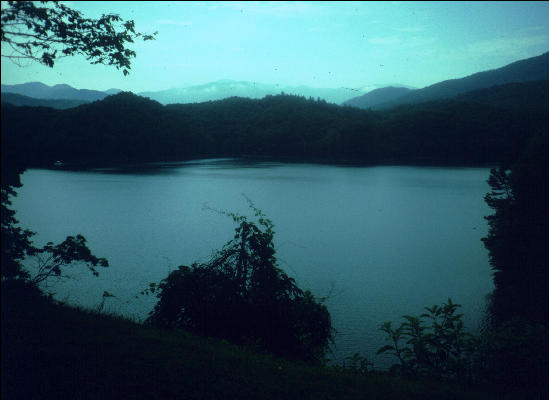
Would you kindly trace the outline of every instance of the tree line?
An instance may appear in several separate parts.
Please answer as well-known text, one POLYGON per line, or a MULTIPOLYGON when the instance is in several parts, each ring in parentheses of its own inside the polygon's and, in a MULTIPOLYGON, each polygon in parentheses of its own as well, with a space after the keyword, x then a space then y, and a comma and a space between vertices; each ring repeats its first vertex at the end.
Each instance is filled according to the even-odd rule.
MULTIPOLYGON (((93 164, 175 160, 204 157, 271 157, 300 160, 352 161, 367 163, 389 163, 478 165, 509 161, 516 158, 529 139, 549 125, 547 102, 508 103, 509 93, 491 95, 487 101, 480 95, 399 107, 388 111, 378 112, 334 105, 322 100, 282 94, 261 99, 233 98, 202 103, 164 105, 126 91, 93 103, 65 110, 57 110, 41 107, 17 107, 4 104, 2 109, 2 154, 6 160, 23 160, 28 165, 49 165, 58 160, 70 163, 93 164)), ((524 90, 523 85, 528 86, 532 100, 537 94, 549 92, 549 81, 520 84, 514 91, 524 90)))

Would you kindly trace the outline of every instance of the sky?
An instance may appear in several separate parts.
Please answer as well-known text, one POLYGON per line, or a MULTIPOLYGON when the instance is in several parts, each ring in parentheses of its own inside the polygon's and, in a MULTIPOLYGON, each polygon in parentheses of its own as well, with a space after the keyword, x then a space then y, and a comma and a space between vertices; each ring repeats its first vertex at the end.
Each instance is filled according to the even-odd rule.
MULTIPOLYGON (((130 46, 138 55, 132 61, 131 75, 125 76, 113 67, 88 64, 82 56, 59 59, 53 69, 32 62, 22 68, 3 58, 1 65, 1 83, 10 84, 40 81, 49 85, 65 83, 77 88, 104 90, 114 88, 136 92, 158 90, 202 84, 223 79, 278 84, 282 86, 340 87, 363 88, 377 85, 400 84, 421 88, 443 80, 463 77, 480 71, 498 68, 518 60, 535 56, 549 51, 549 2, 266 2, 152 2, 64 1, 66 5, 80 11, 87 17, 97 18, 106 13, 117 13, 125 20, 134 20, 137 31, 146 33, 159 32, 155 41, 137 42, 130 46)), ((2 43, 2 55, 7 51, 2 43)))

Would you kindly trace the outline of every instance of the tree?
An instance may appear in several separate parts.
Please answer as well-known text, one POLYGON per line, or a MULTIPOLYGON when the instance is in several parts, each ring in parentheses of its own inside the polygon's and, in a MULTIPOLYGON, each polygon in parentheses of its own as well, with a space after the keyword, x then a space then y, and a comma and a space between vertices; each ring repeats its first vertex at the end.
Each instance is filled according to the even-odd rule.
MULTIPOLYGON (((52 68, 57 57, 84 55, 89 63, 110 65, 122 70, 125 76, 131 67, 131 58, 135 57, 135 52, 125 47, 127 43, 133 43, 135 39, 152 40, 157 33, 150 35, 136 32, 134 21, 124 21, 120 16, 113 14, 104 15, 97 20, 86 18, 80 13, 57 1, 41 1, 42 6, 37 6, 33 1, 9 1, 2 5, 0 34, 2 43, 11 47, 12 52, 7 54, 2 50, 2 56, 20 65, 22 60, 32 60, 52 68)), ((10 156, 9 151, 2 146, 1 218, 2 260, 2 282, 22 281, 35 286, 50 277, 62 277, 62 268, 76 262, 85 263, 93 274, 97 275, 97 266, 108 267, 107 259, 95 257, 86 245, 86 239, 81 235, 67 237, 62 243, 55 245, 51 242, 40 248, 35 247, 31 240, 34 233, 30 230, 19 227, 14 211, 10 209, 11 197, 16 195, 15 187, 21 187, 20 176, 28 165, 28 160, 21 158, 19 154, 10 156), (23 266, 23 261, 29 256, 36 256, 38 261, 37 274, 33 277, 23 266)))
MULTIPOLYGON (((15 216, 15 212, 8 207, 11 205, 10 197, 16 194, 14 187, 20 187, 14 181, 9 184, 5 184, 4 171, 3 175, 1 193, 1 238, 2 254, 1 258, 2 264, 2 280, 7 279, 30 279, 29 273, 24 270, 21 263, 26 256, 33 254, 33 247, 31 242, 31 238, 34 233, 28 230, 17 226, 18 222, 15 216)), ((17 173, 17 181, 19 176, 17 173)))
POLYGON ((482 239, 489 252, 490 261, 494 274, 495 289, 492 295, 490 307, 490 315, 493 325, 497 326, 508 320, 519 317, 534 323, 549 323, 549 242, 549 215, 547 211, 549 203, 549 135, 541 134, 532 140, 516 163, 509 168, 500 167, 491 171, 488 182, 492 190, 485 197, 485 201, 495 212, 486 218, 489 225, 488 236, 482 239))
POLYGON ((68 236, 62 243, 55 245, 51 241, 41 248, 33 246, 31 238, 36 233, 18 226, 18 221, 15 217, 15 211, 9 208, 11 201, 10 197, 16 195, 15 187, 21 187, 18 173, 10 183, 2 181, 1 196, 1 214, 2 282, 17 280, 23 280, 32 285, 37 285, 51 277, 63 277, 63 268, 74 263, 84 263, 95 276, 99 275, 96 266, 108 267, 108 261, 104 258, 99 258, 93 255, 91 251, 87 246, 85 237, 81 235, 68 236), (36 272, 34 276, 24 267, 23 261, 30 256, 37 257, 36 272))
POLYGON ((208 263, 179 267, 158 285, 154 284, 146 292, 155 292, 159 300, 150 315, 148 322, 165 327, 180 327, 202 335, 222 338, 238 344, 250 344, 285 357, 313 361, 322 361, 332 336, 331 320, 327 308, 313 297, 310 292, 301 290, 293 279, 278 267, 273 242, 273 223, 249 201, 250 206, 258 219, 257 223, 250 221, 244 216, 228 213, 238 225, 234 238, 218 251, 208 263))
POLYGON ((135 24, 133 20, 124 21, 118 14, 105 14, 98 19, 85 18, 81 13, 55 1, 41 1, 42 6, 37 6, 33 1, 8 1, 6 7, 2 6, 1 17, 1 41, 9 46, 12 51, 7 54, 3 51, 2 56, 20 65, 23 60, 30 60, 35 61, 49 67, 53 67, 56 59, 60 57, 73 56, 79 54, 84 56, 92 64, 102 64, 114 66, 118 69, 122 69, 123 74, 127 75, 131 67, 131 58, 136 56, 136 52, 126 47, 128 43, 133 43, 135 39, 153 40, 157 32, 150 34, 145 34, 135 31, 135 24))
POLYGON ((485 378, 504 387, 519 387, 532 398, 545 398, 549 392, 548 380, 549 372, 549 347, 546 340, 549 330, 549 214, 549 136, 547 127, 534 135, 519 157, 512 165, 492 169, 488 180, 491 190, 485 197, 486 203, 494 210, 493 214, 486 217, 489 227, 488 235, 482 240, 489 253, 490 263, 494 272, 494 290, 490 298, 488 313, 489 328, 482 337, 481 358, 485 378))

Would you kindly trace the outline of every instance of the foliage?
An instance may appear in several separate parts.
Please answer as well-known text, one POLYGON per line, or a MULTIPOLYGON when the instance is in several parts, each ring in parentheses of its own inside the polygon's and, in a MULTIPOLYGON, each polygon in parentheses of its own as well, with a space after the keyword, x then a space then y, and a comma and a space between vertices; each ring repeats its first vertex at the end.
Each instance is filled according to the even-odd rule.
POLYGON ((494 274, 495 289, 491 298, 490 313, 492 326, 497 326, 507 320, 518 317, 526 319, 534 323, 547 323, 549 319, 549 238, 549 216, 547 212, 549 201, 549 134, 543 133, 534 137, 520 158, 509 168, 502 167, 492 170, 488 182, 493 190, 485 196, 485 201, 495 212, 486 218, 489 225, 489 232, 483 241, 489 252, 490 261, 494 274))
POLYGON ((380 348, 376 354, 390 353, 398 359, 400 364, 393 366, 392 371, 398 370, 405 374, 438 378, 465 378, 470 375, 477 338, 472 334, 465 332, 461 314, 455 314, 459 305, 448 299, 448 302, 439 306, 425 307, 428 312, 420 315, 419 317, 407 315, 403 316, 405 320, 398 328, 393 329, 390 322, 385 322, 380 329, 387 334, 387 339, 392 343, 380 348))
POLYGON ((31 60, 53 68, 56 58, 83 54, 91 64, 100 64, 111 65, 123 71, 124 75, 128 74, 131 67, 131 58, 137 56, 134 51, 126 47, 128 43, 133 43, 135 39, 152 40, 156 34, 145 34, 135 31, 135 23, 131 20, 125 21, 117 14, 104 14, 98 19, 85 18, 81 13, 57 1, 41 1, 41 6, 36 5, 34 1, 7 1, 1 12, 1 41, 10 46, 13 52, 6 54, 3 50, 2 55, 20 65, 23 60, 31 60))
POLYGON ((342 367, 343 370, 351 371, 355 372, 359 374, 366 375, 370 373, 373 366, 373 362, 368 361, 367 357, 361 356, 359 352, 357 352, 351 356, 345 358, 342 367))
MULTIPOLYGON (((365 163, 402 163, 472 165, 502 162, 515 158, 530 137, 549 123, 548 102, 518 104, 512 108, 448 100, 411 106, 380 112, 362 110, 289 95, 267 96, 262 99, 233 98, 196 104, 172 104, 164 106, 155 101, 129 93, 120 93, 96 102, 65 110, 55 110, 42 107, 2 106, 2 145, 11 151, 7 156, 24 158, 36 165, 50 165, 57 160, 73 163, 102 163, 180 160, 188 158, 227 157, 272 157, 296 160, 350 161, 365 163)), ((524 84, 534 99, 549 91, 549 81, 524 84)))
POLYGON ((18 289, 7 290, 3 283, 0 293, 2 297, 1 330, 2 362, 2 399, 77 399, 81 400, 140 399, 171 399, 202 400, 237 399, 241 400, 274 399, 296 400, 423 399, 451 400, 466 399, 516 399, 469 386, 458 386, 448 382, 413 381, 398 377, 368 376, 290 361, 252 351, 247 347, 230 345, 220 340, 205 338, 179 330, 160 329, 135 323, 129 319, 40 300, 30 294, 40 294, 18 289), (17 302, 3 300, 14 296, 26 297, 17 302))
POLYGON ((478 366, 477 371, 480 379, 494 383, 507 390, 520 388, 523 392, 532 393, 531 398, 545 398, 549 395, 549 382, 547 378, 549 374, 549 343, 547 339, 549 335, 549 326, 538 323, 533 323, 523 318, 516 317, 507 320, 498 326, 483 333, 480 338, 478 353, 478 366), (545 397, 540 394, 545 392, 545 397))
POLYGON ((327 308, 316 300, 310 292, 301 290, 296 284, 277 264, 273 242, 273 223, 249 201, 250 206, 258 219, 257 223, 249 221, 247 217, 225 212, 238 224, 233 238, 205 264, 194 264, 190 267, 180 266, 158 285, 152 284, 147 292, 156 293, 159 300, 149 317, 148 322, 165 327, 180 327, 202 335, 223 338, 238 344, 251 344, 284 357, 307 360, 322 360, 332 336, 331 320, 327 308))
POLYGON ((75 237, 70 235, 61 243, 54 246, 53 242, 49 242, 43 247, 38 249, 34 249, 34 254, 37 259, 37 271, 34 277, 30 278, 32 283, 38 284, 44 281, 50 277, 65 277, 62 274, 62 267, 67 266, 73 263, 84 263, 94 276, 99 276, 96 266, 108 267, 108 261, 104 258, 98 258, 92 254, 90 249, 86 246, 86 238, 79 234, 75 237))
POLYGON ((2 279, 26 279, 30 278, 29 273, 23 269, 21 263, 26 256, 34 254, 34 248, 31 243, 31 238, 34 233, 31 231, 17 226, 18 221, 15 217, 15 211, 9 208, 11 204, 10 196, 16 195, 15 189, 10 185, 4 186, 4 179, 3 179, 1 193, 1 235, 2 257, 2 279))
POLYGON ((490 297, 488 321, 489 328, 482 337, 479 353, 482 377, 506 388, 519 387, 533 398, 545 398, 549 393, 549 347, 547 343, 549 332, 549 253, 549 215, 547 211, 549 202, 549 125, 531 139, 519 158, 513 164, 492 170, 488 182, 492 191, 485 196, 486 203, 494 210, 493 214, 486 217, 490 230, 483 241, 489 252, 490 261, 494 274, 495 289, 490 297))
POLYGON ((33 232, 18 226, 18 221, 15 217, 15 211, 9 208, 11 204, 10 196, 16 195, 13 185, 2 185, 2 201, 1 205, 2 211, 1 227, 2 243, 2 280, 23 280, 36 286, 51 277, 64 277, 63 268, 75 263, 85 264, 94 276, 98 276, 97 266, 108 267, 108 261, 104 258, 99 258, 93 255, 91 251, 87 246, 85 237, 81 235, 69 236, 62 242, 58 244, 51 242, 42 247, 36 247, 32 242, 33 232), (23 264, 24 260, 34 256, 36 260, 34 275, 23 264))
MULTIPOLYGON (((135 52, 125 47, 127 43, 133 43, 135 39, 152 40, 156 34, 149 35, 136 32, 134 21, 123 21, 118 15, 107 14, 96 20, 84 17, 81 13, 57 1, 40 1, 41 5, 31 1, 8 1, 2 4, 0 34, 2 43, 10 46, 13 52, 8 54, 2 50, 2 57, 6 57, 19 65, 22 60, 33 60, 52 68, 57 57, 84 55, 91 64, 107 64, 123 70, 124 76, 129 73, 131 57, 135 57, 135 52)), ((35 232, 19 227, 14 210, 10 209, 12 196, 16 196, 15 188, 21 187, 20 176, 25 169, 37 161, 29 151, 29 142, 34 134, 52 122, 46 110, 46 114, 29 116, 27 127, 19 126, 19 138, 15 140, 6 139, 4 132, 5 125, 2 123, 2 157, 1 212, 2 282, 25 282, 18 287, 36 286, 50 277, 63 277, 63 268, 74 263, 84 263, 92 273, 97 276, 97 266, 108 267, 107 259, 95 257, 86 244, 86 239, 81 235, 67 237, 62 243, 55 245, 51 242, 40 248, 33 246, 31 239, 35 232), (33 277, 24 267, 22 262, 30 256, 35 256, 37 261, 37 272, 33 277)), ((2 104, 2 112, 6 108, 2 104)), ((51 141, 47 139, 43 144, 51 141)))
POLYGON ((31 241, 35 233, 30 230, 20 227, 14 211, 10 208, 12 204, 12 198, 17 195, 16 188, 21 187, 20 176, 27 166, 28 158, 19 156, 18 152, 11 147, 9 151, 2 145, 2 174, 1 197, 1 238, 2 266, 2 281, 9 280, 24 280, 31 284, 37 285, 50 277, 62 277, 62 268, 74 263, 84 263, 94 275, 98 274, 96 266, 108 267, 107 259, 95 257, 87 246, 85 238, 81 235, 69 236, 61 243, 54 245, 51 241, 42 247, 36 247, 31 241), (36 273, 33 277, 29 270, 24 267, 23 262, 30 257, 35 257, 37 262, 35 266, 36 273))

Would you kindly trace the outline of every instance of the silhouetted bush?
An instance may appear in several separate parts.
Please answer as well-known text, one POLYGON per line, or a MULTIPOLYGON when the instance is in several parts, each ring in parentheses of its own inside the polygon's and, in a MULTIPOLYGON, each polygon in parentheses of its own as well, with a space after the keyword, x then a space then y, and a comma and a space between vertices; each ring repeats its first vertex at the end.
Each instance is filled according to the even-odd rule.
POLYGON ((207 263, 179 267, 158 285, 152 284, 148 291, 156 293, 159 300, 149 317, 148 322, 165 327, 180 327, 202 335, 226 339, 234 343, 252 345, 284 357, 312 361, 322 361, 332 337, 331 319, 326 307, 314 298, 310 292, 301 290, 293 279, 277 266, 273 241, 273 223, 250 202, 250 206, 258 219, 257 223, 249 221, 247 217, 228 213, 238 225, 234 237, 207 263))
POLYGON ((448 303, 444 303, 440 306, 424 307, 428 312, 417 317, 408 315, 402 317, 406 320, 396 329, 391 329, 391 322, 385 322, 380 329, 388 334, 387 339, 392 343, 379 349, 378 354, 389 352, 397 357, 400 363, 395 365, 391 369, 395 372, 399 371, 407 375, 423 376, 435 378, 471 378, 478 340, 474 335, 465 332, 461 314, 456 314, 456 309, 461 306, 448 299, 448 303))

